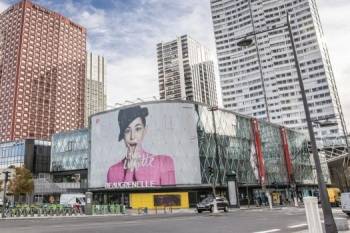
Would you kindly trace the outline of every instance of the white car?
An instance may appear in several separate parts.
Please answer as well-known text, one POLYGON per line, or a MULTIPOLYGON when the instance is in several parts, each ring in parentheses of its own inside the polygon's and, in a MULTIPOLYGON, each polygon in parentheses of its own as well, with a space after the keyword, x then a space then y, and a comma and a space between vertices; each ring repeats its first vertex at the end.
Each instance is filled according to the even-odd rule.
POLYGON ((342 193, 341 196, 341 207, 343 212, 350 216, 350 192, 346 192, 348 193, 342 193))

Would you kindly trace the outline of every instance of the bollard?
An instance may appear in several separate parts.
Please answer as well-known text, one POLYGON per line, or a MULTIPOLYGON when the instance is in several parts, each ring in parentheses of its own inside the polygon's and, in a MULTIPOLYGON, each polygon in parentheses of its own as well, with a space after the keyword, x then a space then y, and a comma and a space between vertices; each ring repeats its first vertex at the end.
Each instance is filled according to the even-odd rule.
POLYGON ((317 197, 304 197, 303 199, 305 207, 306 214, 309 232, 310 233, 318 233, 323 232, 320 217, 318 207, 318 201, 317 197))

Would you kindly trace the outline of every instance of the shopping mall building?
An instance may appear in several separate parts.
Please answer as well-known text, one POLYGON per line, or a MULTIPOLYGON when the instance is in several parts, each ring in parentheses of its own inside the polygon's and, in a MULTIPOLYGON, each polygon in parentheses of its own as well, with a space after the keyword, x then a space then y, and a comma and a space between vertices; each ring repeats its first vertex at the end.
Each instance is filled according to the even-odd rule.
MULTIPOLYGON (((184 208, 195 205, 199 201, 212 193, 212 185, 215 181, 217 192, 230 198, 228 181, 234 180, 237 188, 236 197, 241 204, 254 203, 265 199, 264 189, 272 193, 274 204, 286 204, 292 200, 294 194, 299 197, 317 194, 315 174, 308 150, 308 135, 273 124, 225 110, 212 108, 202 104, 183 101, 155 101, 125 106, 90 116, 89 129, 84 129, 56 134, 52 136, 49 173, 36 175, 35 194, 38 199, 47 200, 49 195, 54 195, 57 201, 61 193, 82 193, 89 191, 93 193, 93 203, 121 203, 133 208, 146 207, 152 208, 167 205, 184 208)), ((6 152, 0 153, 0 161, 11 161, 8 155, 12 149, 7 147, 6 152)), ((328 180, 327 164, 323 162, 325 178, 328 180)), ((25 150, 21 150, 20 158, 25 161, 25 150)))
MULTIPOLYGON (((212 192, 211 185, 215 180, 218 193, 228 196, 228 179, 235 179, 238 187, 237 197, 242 204, 256 200, 264 200, 263 188, 270 190, 275 204, 285 204, 292 200, 294 195, 315 195, 316 183, 315 175, 308 151, 307 135, 280 126, 237 114, 233 112, 209 107, 203 104, 180 101, 156 101, 127 106, 96 114, 90 118, 90 153, 88 179, 89 191, 93 192, 94 201, 100 203, 123 203, 131 207, 153 207, 165 205, 174 205, 184 207, 192 206, 212 192)), ((324 172, 328 174, 326 162, 324 172)))

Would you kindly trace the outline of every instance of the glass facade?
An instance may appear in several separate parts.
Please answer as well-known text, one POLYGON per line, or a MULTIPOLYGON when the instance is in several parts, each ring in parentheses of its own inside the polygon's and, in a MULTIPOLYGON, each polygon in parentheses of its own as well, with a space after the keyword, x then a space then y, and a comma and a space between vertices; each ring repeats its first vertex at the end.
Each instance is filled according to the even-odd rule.
POLYGON ((50 172, 50 160, 51 146, 51 142, 38 140, 30 140, 29 144, 27 139, 27 144, 32 145, 34 145, 29 147, 30 151, 32 147, 33 149, 33 165, 32 169, 33 173, 37 174, 38 173, 46 173, 50 172))
MULTIPOLYGON (((253 130, 252 119, 244 116, 235 114, 229 111, 211 109, 201 105, 197 105, 196 110, 198 117, 197 128, 202 180, 202 183, 206 184, 210 183, 212 178, 208 172, 208 167, 212 167, 217 184, 226 184, 226 177, 227 173, 236 173, 238 183, 249 185, 260 185, 259 165, 257 157, 256 143, 253 130)), ((264 168, 267 185, 288 185, 289 181, 280 129, 280 126, 262 121, 258 121, 258 132, 260 140, 260 145, 264 163, 264 168)), ((288 137, 288 146, 290 158, 292 165, 292 172, 295 177, 296 184, 313 184, 315 183, 312 165, 308 151, 307 146, 308 139, 306 135, 289 129, 285 129, 288 137)))
POLYGON ((0 169, 7 168, 12 165, 16 166, 16 167, 24 165, 25 159, 25 142, 26 141, 22 140, 21 141, 9 142, 0 144, 0 169))
POLYGON ((249 119, 234 115, 232 113, 221 111, 212 112, 205 108, 198 106, 197 110, 199 118, 198 121, 198 138, 200 159, 202 175, 202 183, 210 183, 210 177, 208 173, 208 166, 212 167, 215 172, 216 182, 224 184, 227 172, 235 172, 238 180, 242 183, 253 184, 258 184, 258 175, 256 172, 256 166, 255 161, 251 159, 252 151, 252 143, 250 125, 249 119), (218 156, 216 158, 216 139, 217 143, 218 156), (218 171, 218 162, 220 164, 220 168, 218 171))
POLYGON ((34 174, 42 172, 50 172, 50 150, 51 146, 50 142, 30 139, 4 143, 0 143, 0 168, 7 168, 10 166, 16 166, 14 167, 24 166, 28 169, 34 174))
POLYGON ((288 183, 288 175, 286 171, 286 163, 284 158, 284 154, 282 145, 279 126, 273 125, 266 122, 260 121, 259 124, 260 128, 260 132, 262 144, 262 152, 264 157, 265 167, 267 178, 268 184, 277 183, 288 183))
POLYGON ((315 177, 313 169, 310 163, 310 155, 308 151, 308 138, 306 135, 295 132, 296 131, 288 130, 288 139, 289 151, 291 156, 293 167, 293 172, 296 183, 315 183, 315 177))
POLYGON ((53 135, 52 139, 51 158, 51 171, 59 171, 80 170, 88 168, 88 153, 89 147, 88 143, 89 133, 88 129, 83 129, 79 130, 60 133, 53 135))

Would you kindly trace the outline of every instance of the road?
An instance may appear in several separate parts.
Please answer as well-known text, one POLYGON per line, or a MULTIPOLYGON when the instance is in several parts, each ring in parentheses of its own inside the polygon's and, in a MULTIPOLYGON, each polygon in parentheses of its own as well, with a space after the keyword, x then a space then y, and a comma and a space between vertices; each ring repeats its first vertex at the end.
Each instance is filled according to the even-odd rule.
MULTIPOLYGON (((278 210, 260 209, 234 211, 227 213, 220 213, 219 215, 205 214, 183 213, 168 215, 128 216, 107 216, 67 217, 63 218, 61 217, 41 219, 0 220, 0 233, 62 233, 66 232, 85 233, 165 233, 257 233, 279 232, 281 233, 298 232, 307 229, 304 209, 287 208, 278 210)), ((339 212, 334 215, 344 217, 346 216, 339 212)))

